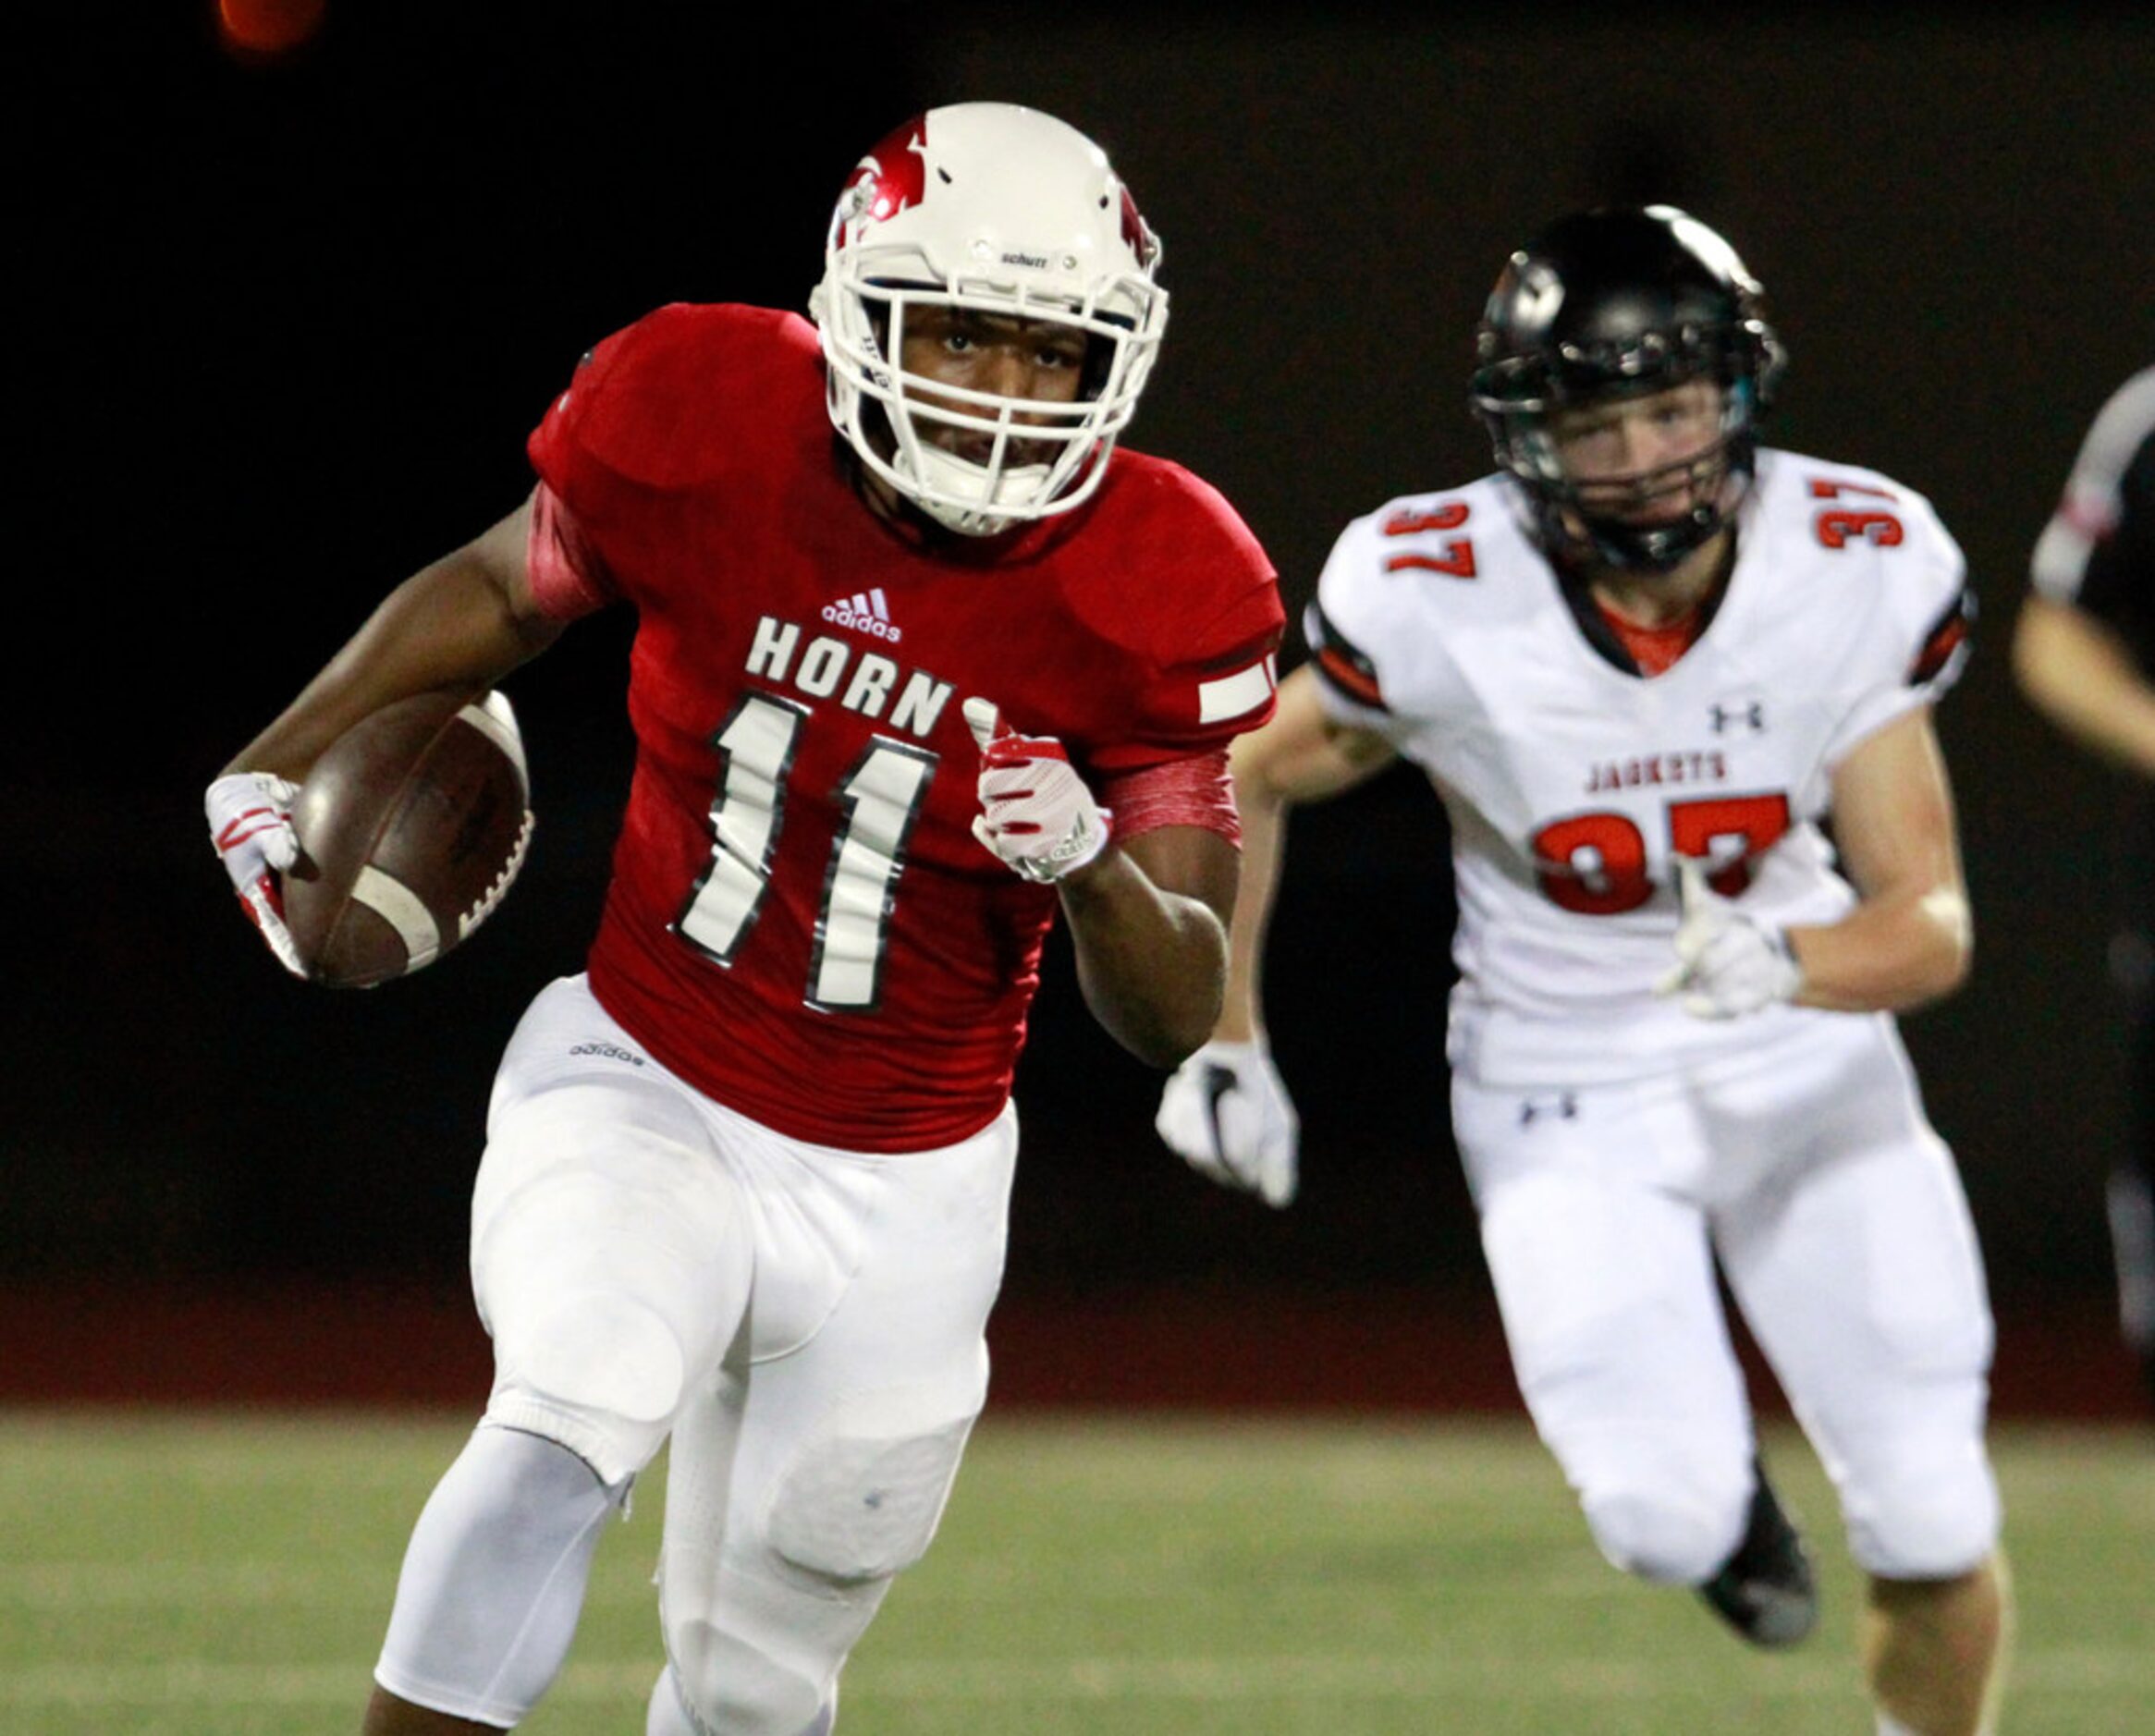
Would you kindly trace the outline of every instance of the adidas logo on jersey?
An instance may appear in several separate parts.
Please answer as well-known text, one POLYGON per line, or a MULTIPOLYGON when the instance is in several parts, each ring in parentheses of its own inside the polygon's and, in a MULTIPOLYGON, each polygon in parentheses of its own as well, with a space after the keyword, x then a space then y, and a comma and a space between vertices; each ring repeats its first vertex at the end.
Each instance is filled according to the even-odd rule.
POLYGON ((901 640, 901 630, 891 622, 884 592, 878 587, 826 605, 820 613, 826 621, 869 634, 894 644, 901 640))

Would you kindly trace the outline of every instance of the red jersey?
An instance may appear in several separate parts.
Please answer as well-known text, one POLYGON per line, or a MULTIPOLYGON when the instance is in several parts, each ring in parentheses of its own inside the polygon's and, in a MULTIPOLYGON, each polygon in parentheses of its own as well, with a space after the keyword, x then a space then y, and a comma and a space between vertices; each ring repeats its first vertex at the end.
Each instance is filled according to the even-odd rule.
POLYGON ((1179 466, 1119 449, 1090 504, 985 547, 957 539, 910 540, 863 505, 838 455, 814 330, 798 316, 748 307, 676 305, 653 313, 597 347, 530 439, 532 461, 574 522, 575 572, 536 586, 544 607, 569 616, 617 596, 639 611, 628 695, 637 762, 589 977, 599 1000, 659 1060, 711 1096, 790 1136, 851 1149, 892 1152, 953 1143, 991 1120, 1008 1097, 1057 894, 1019 878, 973 837, 979 754, 961 709, 972 695, 993 701, 1019 732, 1059 738, 1089 782, 1217 750, 1270 715, 1272 662, 1284 618, 1268 561, 1226 501, 1179 466))

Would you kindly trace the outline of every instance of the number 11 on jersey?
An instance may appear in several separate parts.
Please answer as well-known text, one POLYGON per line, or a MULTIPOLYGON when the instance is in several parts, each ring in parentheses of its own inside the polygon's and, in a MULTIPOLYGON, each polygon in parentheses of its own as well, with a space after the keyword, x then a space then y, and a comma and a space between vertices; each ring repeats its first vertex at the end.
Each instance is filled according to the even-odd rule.
MULTIPOLYGON (((848 815, 834 842, 818 919, 805 998, 809 1004, 836 1010, 867 1011, 878 1005, 894 890, 903 869, 906 840, 923 805, 938 761, 925 751, 877 737, 836 792, 848 815)), ((781 841, 786 797, 801 729, 812 715, 810 708, 773 695, 747 694, 714 739, 723 767, 711 814, 713 861, 673 928, 716 963, 729 967, 752 932, 767 893, 781 841)))

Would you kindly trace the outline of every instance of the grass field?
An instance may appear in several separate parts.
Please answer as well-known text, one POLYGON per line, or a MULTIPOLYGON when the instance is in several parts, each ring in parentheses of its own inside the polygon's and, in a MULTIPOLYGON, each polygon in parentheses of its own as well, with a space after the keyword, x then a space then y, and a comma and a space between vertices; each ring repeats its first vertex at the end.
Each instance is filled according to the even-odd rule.
MULTIPOLYGON (((1793 1437, 1769 1441, 1784 1490, 1817 1538, 1830 1609, 1820 1633, 1795 1654, 1759 1657, 1723 1633, 1687 1595, 1636 1586, 1600 1564, 1553 1469, 1523 1428, 1500 1424, 991 1419, 981 1427, 935 1551, 895 1592, 844 1679, 844 1736, 1286 1736, 1760 1734, 1869 1736, 1850 1659, 1855 1586, 1816 1465, 1793 1437)), ((0 1730, 9 1736, 351 1735, 410 1517, 461 1436, 457 1427, 368 1416, 294 1418, 0 1413, 0 1730)), ((2021 1601, 2020 1648, 2006 1730, 2017 1736, 2142 1736, 2155 1727, 2155 1449, 2142 1433, 2012 1429, 1996 1438, 2021 1601)), ((528 1736, 637 1736, 658 1651, 648 1578, 658 1529, 655 1476, 630 1522, 606 1539, 576 1651, 528 1736)))

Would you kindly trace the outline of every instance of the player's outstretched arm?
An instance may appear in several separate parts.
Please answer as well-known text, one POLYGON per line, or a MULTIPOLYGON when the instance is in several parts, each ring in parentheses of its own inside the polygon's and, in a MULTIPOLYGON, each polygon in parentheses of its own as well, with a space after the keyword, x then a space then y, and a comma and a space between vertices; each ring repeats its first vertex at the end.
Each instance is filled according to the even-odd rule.
POLYGON ((2124 641, 2103 621, 2077 606, 2031 593, 2023 602, 2012 644, 2013 670, 2021 691, 2040 712, 2081 746, 2146 778, 2155 778, 2155 689, 2141 674, 2124 641))
POLYGON ((1288 809, 1294 804, 1328 799, 1368 779, 1395 758, 1391 745, 1378 734, 1337 724, 1324 712, 1314 667, 1305 664, 1280 684, 1274 715, 1261 728, 1235 740, 1230 753, 1243 842, 1230 940, 1230 967, 1223 1008, 1213 1035, 1226 1042, 1263 1042, 1261 961, 1285 846, 1288 809))
POLYGON ((1390 762, 1392 751, 1380 736, 1331 723, 1323 711, 1313 672, 1305 666, 1283 682, 1273 719, 1235 742, 1230 754, 1243 839, 1229 935, 1229 963, 1221 1009, 1210 1039, 1181 1066, 1165 1086, 1155 1126, 1163 1142, 1203 1175, 1223 1185, 1255 1193, 1276 1207, 1291 1203, 1297 1187, 1299 1119, 1289 1094, 1271 1061, 1262 1022, 1260 967, 1284 846, 1287 810, 1292 803, 1329 797, 1359 783, 1390 762))
POLYGON ((317 757, 351 725, 394 701, 438 689, 489 688, 554 642, 561 624, 541 614, 532 595, 526 558, 532 509, 529 500, 471 542, 418 571, 385 598, 360 630, 272 724, 236 755, 227 772, 269 774, 300 783, 317 757))
POLYGON ((1845 919, 1830 925, 1791 928, 1786 936, 1803 975, 1797 1003, 1834 1010, 1904 1010, 1950 993, 1964 983, 1972 962, 1973 932, 1949 779, 1928 705, 1907 714, 1863 740, 1833 771, 1832 801, 1836 841, 1861 902, 1845 919))

